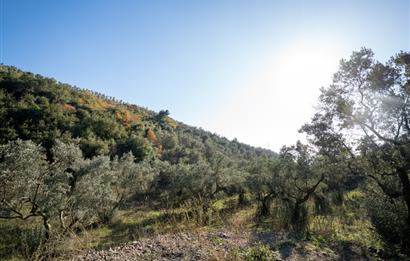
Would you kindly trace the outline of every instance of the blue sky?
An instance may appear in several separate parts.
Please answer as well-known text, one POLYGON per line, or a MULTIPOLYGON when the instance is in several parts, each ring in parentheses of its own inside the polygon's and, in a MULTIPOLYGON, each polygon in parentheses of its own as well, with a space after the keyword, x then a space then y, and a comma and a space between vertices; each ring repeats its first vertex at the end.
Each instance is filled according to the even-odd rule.
POLYGON ((294 143, 300 137, 296 130, 312 116, 320 87, 329 84, 332 73, 336 71, 339 59, 364 46, 372 48, 378 59, 384 60, 400 50, 409 51, 410 9, 408 0, 294 1, 245 1, 213 0, 193 1, 171 0, 164 1, 86 0, 57 1, 53 0, 1 0, 1 12, 0 57, 2 63, 54 78, 60 81, 101 92, 155 110, 168 109, 175 119, 250 144, 278 150, 281 145, 294 143))

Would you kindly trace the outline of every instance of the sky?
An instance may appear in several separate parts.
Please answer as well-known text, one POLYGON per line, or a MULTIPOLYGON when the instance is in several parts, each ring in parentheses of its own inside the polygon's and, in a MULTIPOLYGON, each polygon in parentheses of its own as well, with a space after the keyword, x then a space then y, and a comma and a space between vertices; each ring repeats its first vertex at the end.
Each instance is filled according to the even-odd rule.
POLYGON ((377 59, 384 61, 397 52, 410 50, 410 0, 347 0, 343 1, 291 0, 276 1, 208 0, 163 0, 138 1, 130 0, 0 0, 0 62, 84 88, 91 89, 157 111, 167 108, 174 119, 248 144, 278 151, 282 145, 289 145, 304 137, 297 130, 313 116, 320 87, 329 85, 341 58, 348 58, 352 52, 364 46, 372 49, 377 59))

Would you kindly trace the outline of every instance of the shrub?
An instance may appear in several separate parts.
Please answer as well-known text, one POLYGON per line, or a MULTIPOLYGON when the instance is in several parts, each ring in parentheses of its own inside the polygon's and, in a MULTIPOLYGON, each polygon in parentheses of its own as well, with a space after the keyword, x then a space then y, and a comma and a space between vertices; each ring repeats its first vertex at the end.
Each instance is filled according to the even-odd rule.
POLYGON ((408 229, 406 225, 406 219, 407 213, 405 203, 401 200, 394 200, 385 196, 370 197, 367 200, 367 204, 366 204, 368 212, 371 222, 374 227, 376 231, 381 237, 386 244, 390 246, 398 246, 401 250, 405 250, 406 245, 408 238, 408 229))

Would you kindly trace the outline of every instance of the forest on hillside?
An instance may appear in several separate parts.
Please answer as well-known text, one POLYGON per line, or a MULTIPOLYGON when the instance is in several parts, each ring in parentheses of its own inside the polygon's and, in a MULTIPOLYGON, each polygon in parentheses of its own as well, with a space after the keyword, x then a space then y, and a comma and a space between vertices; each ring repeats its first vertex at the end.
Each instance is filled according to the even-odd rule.
POLYGON ((278 260, 287 258, 280 251, 282 247, 317 252, 327 250, 329 259, 335 260, 345 248, 353 246, 361 249, 360 258, 373 260, 384 259, 406 260, 410 254, 410 53, 400 52, 384 63, 375 60, 372 50, 363 48, 341 62, 331 85, 322 88, 315 115, 299 131, 307 135, 307 141, 285 146, 278 152, 257 148, 190 126, 171 118, 169 111, 165 109, 157 113, 95 92, 66 84, 7 65, 0 66, 0 259, 57 260, 71 259, 90 250, 103 250, 145 237, 184 231, 222 229, 230 231, 284 235, 279 243, 259 242, 237 249, 226 249, 223 258, 214 253, 215 260, 278 260))

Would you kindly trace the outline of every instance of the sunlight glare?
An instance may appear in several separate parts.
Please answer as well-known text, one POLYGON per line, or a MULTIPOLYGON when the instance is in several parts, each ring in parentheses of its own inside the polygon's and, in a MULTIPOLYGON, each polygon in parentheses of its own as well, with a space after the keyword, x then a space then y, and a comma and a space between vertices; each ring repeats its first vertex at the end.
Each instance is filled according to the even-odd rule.
POLYGON ((330 85, 333 74, 337 71, 340 59, 344 56, 342 50, 337 44, 320 41, 316 42, 300 42, 289 45, 273 54, 271 59, 257 75, 253 75, 251 81, 245 84, 244 91, 231 100, 227 113, 223 115, 219 123, 220 129, 230 130, 225 134, 230 138, 236 137, 243 142, 273 149, 277 152, 282 145, 291 145, 298 139, 304 140, 304 136, 298 133, 298 129, 313 116, 314 110, 319 94, 320 87, 330 85), (271 137, 272 143, 266 143, 266 137, 271 137))

